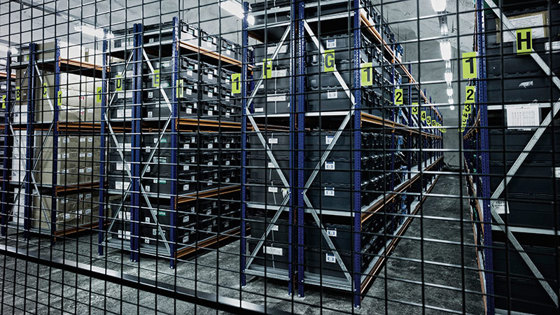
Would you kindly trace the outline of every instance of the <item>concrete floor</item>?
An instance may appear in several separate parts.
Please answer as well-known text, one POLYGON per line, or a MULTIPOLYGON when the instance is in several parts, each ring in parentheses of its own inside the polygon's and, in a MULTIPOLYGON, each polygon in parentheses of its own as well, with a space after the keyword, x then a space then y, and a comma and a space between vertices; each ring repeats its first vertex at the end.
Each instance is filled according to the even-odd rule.
MULTIPOLYGON (((34 237, 27 243, 23 238, 15 239, 16 235, 10 235, 8 245, 23 244, 32 250, 40 248, 42 254, 49 254, 75 261, 90 263, 125 273, 169 283, 175 280, 179 286, 222 295, 260 304, 271 308, 303 314, 317 314, 323 307, 323 313, 357 312, 363 314, 418 314, 425 306, 426 313, 465 312, 479 314, 484 313, 476 262, 471 225, 465 221, 461 239, 461 223, 444 219, 460 219, 469 220, 467 201, 463 202, 462 214, 459 199, 449 197, 460 193, 459 176, 445 175, 440 178, 418 217, 414 219, 385 266, 364 298, 360 309, 352 309, 351 295, 308 287, 304 298, 288 295, 286 283, 253 278, 240 291, 239 266, 239 240, 199 256, 179 263, 177 269, 170 269, 168 260, 144 256, 139 263, 130 262, 128 253, 112 249, 106 256, 97 256, 97 235, 92 234, 57 242, 51 249, 47 240, 34 237)), ((6 257, 0 259, 2 265, 1 290, 1 304, 0 314, 20 314, 25 312, 39 314, 53 313, 100 314, 105 313, 128 314, 176 313, 187 314, 215 314, 213 310, 94 279, 6 257)))

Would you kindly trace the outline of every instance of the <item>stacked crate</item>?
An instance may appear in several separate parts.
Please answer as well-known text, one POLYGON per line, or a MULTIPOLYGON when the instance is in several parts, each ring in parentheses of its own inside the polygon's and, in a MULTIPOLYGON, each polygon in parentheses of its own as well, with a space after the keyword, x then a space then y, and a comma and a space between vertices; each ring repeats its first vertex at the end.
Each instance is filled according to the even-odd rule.
POLYGON ((211 54, 238 58, 239 47, 224 39, 207 33, 179 21, 178 30, 180 47, 176 63, 171 55, 174 23, 142 26, 141 42, 137 43, 142 51, 141 60, 129 61, 123 56, 135 49, 132 29, 115 33, 115 39, 112 43, 109 92, 110 97, 108 105, 109 121, 111 125, 124 127, 122 132, 117 132, 109 142, 107 158, 108 190, 110 194, 119 195, 110 197, 115 217, 108 235, 127 240, 137 233, 141 240, 142 248, 146 253, 162 252, 173 244, 181 252, 199 243, 208 241, 239 226, 239 205, 234 186, 239 185, 240 145, 239 131, 219 128, 221 123, 238 124, 240 117, 240 102, 232 92, 232 76, 234 68, 221 62, 211 54), (136 221, 131 213, 131 200, 123 197, 123 193, 129 190, 131 179, 128 174, 134 164, 140 165, 141 175, 141 185, 139 211, 136 221), (128 128, 128 121, 137 120, 141 121, 140 142, 133 148, 133 134, 128 128), (136 64, 141 64, 140 82, 139 91, 134 90, 135 73, 132 68, 136 64), (139 92, 140 117, 135 117, 133 97, 135 92, 139 92), (179 125, 176 144, 168 123, 179 125), (177 105, 177 117, 172 117, 173 98, 177 105), (140 151, 139 161, 135 161, 133 153, 136 149, 140 151), (139 231, 135 232, 130 228, 139 224, 139 231), (202 53, 197 53, 195 47, 200 47, 202 53), (199 122, 208 128, 198 127, 199 122), (173 82, 175 73, 179 80, 173 82), (171 176, 175 166, 176 176, 171 176), (177 165, 171 162, 176 157, 177 165), (170 234, 173 227, 176 234, 170 234), (170 219, 175 215, 175 223, 170 219), (176 186, 176 193, 171 189, 176 186))
MULTIPOLYGON (((501 16, 488 12, 485 16, 486 65, 488 114, 489 152, 479 151, 467 158, 476 188, 470 191, 476 196, 481 196, 483 187, 479 172, 484 158, 489 159, 490 189, 487 193, 493 197, 491 206, 502 218, 510 231, 521 230, 525 233, 514 233, 522 247, 554 291, 558 291, 558 274, 555 241, 551 235, 560 227, 557 202, 560 195, 560 141, 560 121, 557 114, 545 129, 543 134, 530 150, 525 149, 545 118, 557 104, 560 94, 560 90, 551 79, 551 75, 542 69, 526 50, 536 52, 555 75, 560 74, 560 55, 557 44, 560 39, 560 4, 539 0, 529 6, 517 1, 504 1, 499 5, 503 14, 515 27, 512 35, 502 23, 501 16), (524 153, 528 154, 514 176, 505 178, 519 156, 524 153), (504 190, 499 196, 493 196, 500 183, 509 180, 504 190)), ((504 233, 492 227, 493 243, 484 246, 492 246, 495 272, 494 279, 496 307, 505 309, 510 307, 518 312, 554 312, 557 308, 517 253, 512 248, 504 233), (509 296, 508 300, 499 296, 509 296)), ((480 144, 473 138, 467 140, 472 149, 480 148, 480 144)))
POLYGON ((92 207, 96 193, 95 186, 99 184, 100 156, 100 137, 95 127, 101 120, 101 79, 97 78, 94 63, 101 61, 94 50, 67 46, 61 47, 60 41, 39 44, 31 44, 29 48, 22 49, 22 53, 13 67, 16 69, 14 105, 9 123, 13 127, 12 168, 10 181, 13 191, 13 208, 11 212, 15 218, 14 222, 47 234, 69 233, 94 223, 92 207), (50 224, 53 216, 56 220, 56 224, 50 224), (29 87, 30 78, 35 86, 29 87), (55 109, 59 111, 58 120, 55 114, 55 109), (33 111, 33 115, 28 115, 28 109, 33 111), (30 92, 36 96, 30 100, 30 92))

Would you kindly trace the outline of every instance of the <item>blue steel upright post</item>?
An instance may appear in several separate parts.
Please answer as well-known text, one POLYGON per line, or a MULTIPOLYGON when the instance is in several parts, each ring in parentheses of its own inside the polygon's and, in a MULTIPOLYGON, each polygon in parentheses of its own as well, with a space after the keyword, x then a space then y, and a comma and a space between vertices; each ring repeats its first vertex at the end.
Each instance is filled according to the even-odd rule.
POLYGON ((99 223, 98 230, 99 228, 98 237, 98 254, 102 256, 104 252, 103 245, 104 238, 105 196, 105 152, 106 154, 105 145, 105 133, 106 123, 105 119, 107 94, 107 54, 108 44, 105 38, 102 43, 103 48, 102 57, 102 87, 101 108, 100 137, 100 172, 99 195, 99 223))
POLYGON ((31 182, 33 167, 34 145, 34 130, 35 96, 35 55, 37 47, 36 43, 30 43, 29 50, 28 79, 28 85, 27 102, 28 106, 27 110, 26 141, 26 164, 25 187, 24 210, 24 237, 28 238, 30 233, 31 223, 32 191, 31 182))
POLYGON ((11 99, 11 61, 12 57, 10 51, 7 52, 6 67, 6 96, 4 104, 5 108, 4 141, 5 146, 3 152, 4 152, 2 169, 3 167, 2 177, 1 222, 0 232, 2 236, 7 235, 7 225, 8 203, 9 175, 10 175, 11 161, 9 154, 10 122, 10 115, 12 106, 11 99))
POLYGON ((304 201, 303 190, 305 183, 305 156, 304 158, 305 150, 305 91, 305 44, 306 46, 304 25, 305 13, 305 1, 298 0, 297 15, 297 48, 296 52, 297 66, 297 136, 297 206, 296 215, 297 213, 297 233, 298 237, 297 244, 298 244, 297 257, 298 295, 304 297, 304 256, 305 240, 304 236, 305 214, 305 205, 304 201))
POLYGON ((487 314, 491 315, 495 313, 494 306, 493 256, 492 247, 492 218, 490 206, 490 197, 491 195, 489 177, 489 151, 487 101, 486 73, 485 58, 486 52, 485 46, 484 21, 483 16, 484 4, 482 0, 476 0, 477 27, 477 39, 479 51, 478 54, 478 78, 477 82, 479 88, 477 92, 481 117, 480 125, 481 149, 482 163, 481 168, 482 180, 484 228, 484 265, 486 285, 487 314))
POLYGON ((361 35, 360 23, 360 0, 354 0, 353 33, 354 38, 353 59, 353 83, 355 102, 353 133, 354 142, 353 145, 353 175, 354 179, 353 188, 353 211, 354 215, 353 220, 353 266, 354 306, 359 307, 361 303, 361 98, 360 59, 361 35))
POLYGON ((241 238, 240 251, 241 285, 246 286, 246 276, 245 272, 246 266, 246 203, 246 158, 247 136, 246 130, 247 128, 246 113, 247 99, 247 95, 248 45, 248 34, 247 30, 248 26, 247 18, 248 18, 249 2, 243 2, 243 7, 244 11, 242 23, 242 58, 241 81, 241 95, 242 99, 241 122, 241 174, 240 178, 241 190, 241 238))
POLYGON ((141 37, 140 33, 142 29, 141 24, 134 24, 134 36, 133 71, 133 97, 132 140, 132 159, 131 163, 132 173, 132 184, 131 189, 132 193, 131 200, 131 235, 130 239, 131 243, 131 261, 139 261, 139 229, 140 209, 139 207, 140 199, 140 135, 141 101, 140 96, 141 82, 139 76, 141 65, 141 37))
POLYGON ((175 269, 176 261, 176 251, 177 247, 176 242, 176 211, 178 198, 177 181, 177 149, 178 145, 177 126, 178 109, 177 98, 177 92, 179 76, 178 74, 179 68, 179 43, 178 41, 179 21, 178 17, 174 17, 173 20, 172 58, 173 70, 172 96, 171 103, 172 107, 171 128, 171 182, 170 215, 170 267, 175 269))
POLYGON ((55 239, 57 211, 57 198, 55 198, 57 193, 56 187, 58 182, 57 178, 58 168, 57 169, 58 161, 58 154, 59 120, 60 102, 63 98, 59 96, 60 88, 60 51, 59 40, 55 40, 55 71, 54 94, 53 119, 52 123, 53 137, 53 153, 52 157, 53 161, 52 170, 51 207, 51 216, 50 220, 51 224, 51 242, 54 243, 55 239))

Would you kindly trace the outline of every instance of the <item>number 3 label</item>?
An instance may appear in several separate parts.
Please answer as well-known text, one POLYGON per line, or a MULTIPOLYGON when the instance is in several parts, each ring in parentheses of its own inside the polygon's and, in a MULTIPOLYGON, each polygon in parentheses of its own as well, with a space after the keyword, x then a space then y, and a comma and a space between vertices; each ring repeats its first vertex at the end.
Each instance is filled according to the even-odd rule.
POLYGON ((398 105, 402 105, 403 103, 403 89, 395 89, 395 95, 394 100, 395 98, 395 104, 398 105))

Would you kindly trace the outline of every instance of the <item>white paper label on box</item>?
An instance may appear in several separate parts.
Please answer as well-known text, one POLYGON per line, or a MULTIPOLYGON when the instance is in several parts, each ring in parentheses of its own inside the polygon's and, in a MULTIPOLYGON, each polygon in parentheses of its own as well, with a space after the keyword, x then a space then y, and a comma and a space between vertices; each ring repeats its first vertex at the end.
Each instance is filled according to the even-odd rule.
POLYGON ((264 108, 260 107, 256 107, 255 106, 254 111, 258 113, 260 112, 264 112, 264 108))
POLYGON ((336 263, 336 257, 332 254, 326 253, 326 259, 325 261, 329 263, 336 263))
POLYGON ((190 219, 190 218, 187 214, 185 217, 184 215, 182 222, 184 223, 188 223, 190 219))
POLYGON ((558 179, 560 179, 560 167, 556 167, 555 170, 555 177, 558 179))
POLYGON ((184 236, 182 240, 182 242, 186 244, 187 243, 189 242, 189 236, 187 235, 188 236, 184 236))
POLYGON ((506 108, 507 116, 507 125, 509 129, 529 129, 537 127, 540 123, 540 111, 538 106, 533 106, 522 105, 518 106, 510 106, 506 108))
POLYGON ((184 171, 188 171, 190 168, 190 166, 188 165, 184 165, 183 168, 184 171))
POLYGON ((280 102, 285 101, 287 100, 287 96, 283 94, 281 95, 275 95, 267 96, 267 101, 270 102, 280 102))
POLYGON ((550 49, 551 44, 547 41, 546 43, 545 41, 545 50, 548 51, 552 50, 552 53, 560 53, 560 41, 553 41, 552 44, 552 49, 550 49))
POLYGON ((230 161, 228 159, 225 163, 226 166, 229 166, 230 165, 230 161))
POLYGON ((283 249, 281 248, 269 246, 264 246, 264 253, 270 255, 282 256, 283 254, 283 249))
MULTIPOLYGON (((124 150, 127 151, 131 151, 132 147, 131 143, 124 143, 124 150)), ((120 146, 121 145, 117 146, 120 147, 120 146)))
POLYGON ((208 116, 213 116, 213 111, 211 110, 208 111, 208 116))
POLYGON ((191 158, 191 163, 196 163, 196 158, 197 157, 193 156, 191 158))
POLYGON ((327 98, 330 99, 336 99, 338 95, 337 91, 328 91, 327 94, 327 98))
POLYGON ((208 146, 209 149, 213 149, 213 143, 209 143, 208 146))
POLYGON ((225 148, 229 149, 230 148, 230 144, 228 142, 225 146, 225 148))
POLYGON ((268 143, 271 144, 278 144, 278 138, 269 138, 268 143))
POLYGON ((193 76, 193 71, 189 69, 187 71, 187 75, 189 76, 193 76))
POLYGON ((328 49, 332 48, 336 48, 336 40, 334 39, 330 39, 326 41, 326 45, 328 49))
POLYGON ((192 95, 192 89, 187 88, 186 90, 186 94, 188 95, 192 95))
POLYGON ((148 93, 148 98, 153 98, 154 97, 154 93, 151 91, 149 92, 148 93))
POLYGON ((277 70, 272 70, 271 75, 271 77, 275 78, 276 77, 286 77, 288 74, 288 70, 286 69, 281 69, 277 70))
POLYGON ((208 79, 211 80, 212 80, 214 76, 212 75, 214 74, 210 73, 208 75, 208 79))
POLYGON ((185 184, 184 186, 183 184, 183 189, 184 191, 188 191, 190 187, 189 184, 185 184))
POLYGON ((148 118, 152 118, 153 116, 153 112, 152 111, 148 111, 148 118))
POLYGON ((87 155, 88 159, 89 158, 93 157, 93 153, 92 152, 88 152, 87 155))
POLYGON ((325 169, 328 170, 335 170, 335 161, 331 161, 329 162, 325 162, 325 169))
POLYGON ((225 97, 226 102, 229 102, 230 101, 230 97, 231 96, 227 95, 225 97))
POLYGON ((335 229, 327 229, 327 235, 330 237, 337 237, 337 230, 335 229))
POLYGON ((496 213, 501 214, 506 214, 507 204, 505 201, 501 200, 492 200, 491 203, 491 210, 496 211, 496 213))
POLYGON ((210 161, 206 164, 209 166, 213 166, 213 161, 210 161))
POLYGON ((327 145, 331 144, 334 139, 334 136, 325 136, 325 142, 327 145))
POLYGON ((150 192, 151 191, 151 187, 149 186, 145 186, 144 189, 146 192, 150 192))
POLYGON ((278 188, 276 187, 268 187, 268 192, 275 193, 279 192, 278 191, 278 188))
POLYGON ((272 230, 273 231, 279 231, 279 226, 277 225, 273 225, 272 230))
POLYGON ((187 114, 192 114, 192 109, 191 108, 187 108, 186 111, 187 114))
POLYGON ((325 187, 324 190, 324 195, 327 196, 335 196, 335 191, 334 187, 325 187))

